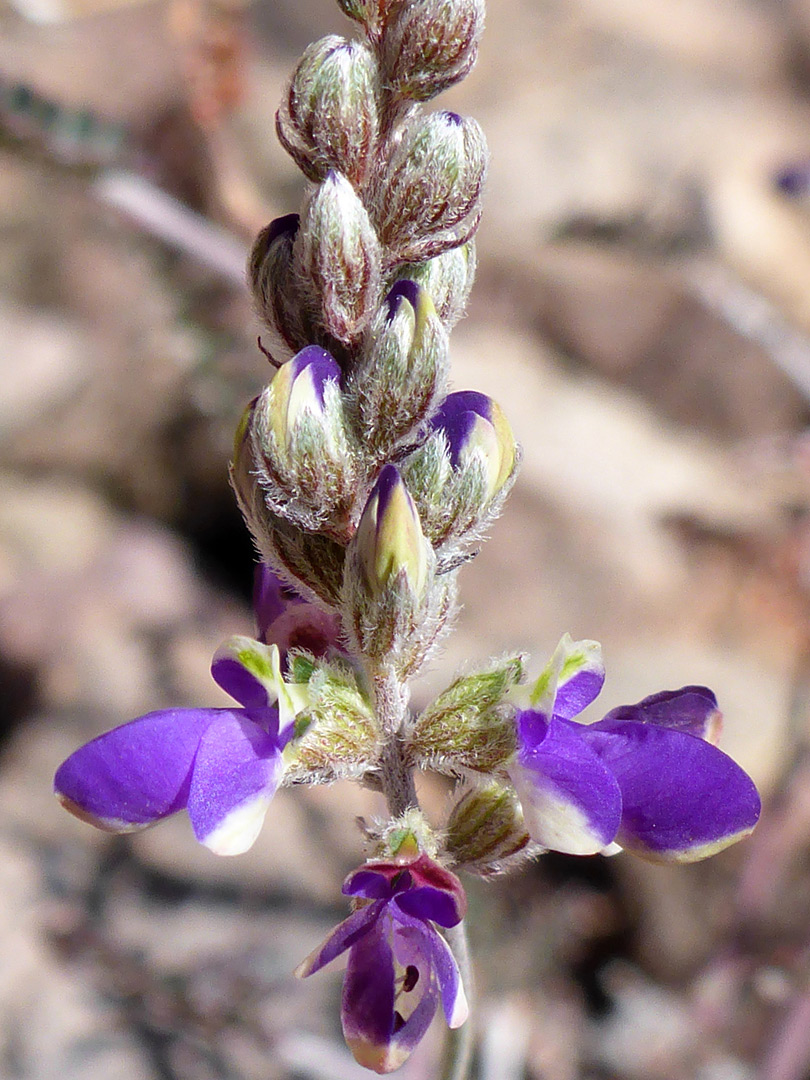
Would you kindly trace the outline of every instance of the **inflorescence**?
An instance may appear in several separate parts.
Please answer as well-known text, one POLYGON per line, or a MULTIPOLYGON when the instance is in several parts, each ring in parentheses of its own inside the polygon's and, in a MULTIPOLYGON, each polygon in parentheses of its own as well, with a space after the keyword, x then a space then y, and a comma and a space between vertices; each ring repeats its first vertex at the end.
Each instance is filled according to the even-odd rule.
POLYGON ((384 1074, 402 1065, 440 1007, 450 1028, 463 1024, 469 1010, 453 945, 467 906, 457 870, 490 877, 549 850, 585 855, 625 849, 654 860, 689 862, 711 855, 751 832, 759 815, 759 799, 750 778, 716 746, 720 716, 712 691, 694 686, 654 695, 587 725, 575 719, 600 691, 605 676, 598 644, 564 637, 540 675, 529 680, 523 655, 504 657, 456 680, 417 716, 408 709, 408 684, 451 626, 459 569, 498 513, 516 477, 520 456, 508 420, 494 400, 476 391, 448 392, 450 330, 463 313, 475 271, 474 239, 487 163, 486 141, 477 122, 454 113, 425 111, 424 103, 465 77, 475 61, 483 20, 483 0, 337 0, 363 32, 359 41, 331 35, 309 47, 296 67, 276 119, 278 138, 311 183, 302 212, 272 221, 258 236, 249 260, 249 279, 277 369, 267 388, 249 405, 237 432, 230 477, 260 555, 254 595, 258 637, 233 636, 214 655, 211 675, 239 704, 232 708, 172 709, 148 714, 96 738, 73 754, 56 772, 55 791, 68 810, 104 830, 127 833, 185 809, 198 840, 219 855, 237 855, 252 846, 278 786, 352 779, 386 795, 391 817, 367 833, 368 859, 342 886, 354 910, 297 970, 304 977, 348 951, 341 1018, 347 1041, 359 1063, 384 1074), (418 768, 438 770, 457 781, 447 821, 429 823, 418 806, 412 774, 418 768))

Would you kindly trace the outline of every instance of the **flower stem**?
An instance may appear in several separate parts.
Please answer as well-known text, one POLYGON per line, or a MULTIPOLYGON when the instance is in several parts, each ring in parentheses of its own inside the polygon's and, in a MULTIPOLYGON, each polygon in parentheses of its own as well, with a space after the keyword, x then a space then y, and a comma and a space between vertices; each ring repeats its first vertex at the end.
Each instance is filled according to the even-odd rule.
POLYGON ((444 935, 456 960, 470 1010, 470 1014, 462 1026, 449 1031, 445 1044, 441 1070, 439 1076, 441 1080, 467 1080, 472 1062, 473 1038, 472 1014, 474 999, 473 979, 465 921, 445 930, 444 935))
POLYGON ((407 712, 408 687, 399 681, 394 670, 388 667, 377 670, 372 677, 374 688, 377 719, 386 742, 380 758, 382 790, 387 800, 391 816, 397 817, 418 804, 411 767, 407 765, 403 757, 401 734, 407 712))

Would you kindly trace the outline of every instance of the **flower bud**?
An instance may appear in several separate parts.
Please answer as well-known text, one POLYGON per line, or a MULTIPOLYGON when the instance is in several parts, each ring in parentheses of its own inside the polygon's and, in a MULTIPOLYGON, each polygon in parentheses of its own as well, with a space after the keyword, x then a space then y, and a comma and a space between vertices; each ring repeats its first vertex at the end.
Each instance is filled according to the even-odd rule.
POLYGON ((307 707, 296 714, 293 739, 284 751, 286 783, 330 782, 337 779, 357 779, 378 761, 382 742, 380 730, 368 698, 358 684, 357 674, 346 661, 317 659, 304 653, 296 656, 291 666, 291 677, 298 693, 306 696, 307 707))
POLYGON ((385 178, 378 229, 383 244, 394 249, 401 258, 419 261, 425 242, 425 234, 450 233, 478 209, 487 166, 488 154, 483 132, 476 121, 450 112, 414 116, 406 126, 392 154, 385 178))
POLYGON ((301 517, 311 521, 318 516, 301 510, 300 505, 280 502, 278 489, 268 475, 263 455, 257 453, 254 441, 255 415, 258 402, 257 397, 247 408, 236 433, 233 460, 230 467, 230 479, 242 514, 259 552, 265 561, 282 568, 298 583, 298 588, 305 599, 316 598, 329 608, 334 608, 339 602, 343 572, 345 539, 340 535, 341 543, 322 533, 305 531, 295 522, 301 517))
POLYGON ((430 415, 444 390, 449 363, 447 335, 428 294, 412 281, 400 280, 390 290, 371 329, 370 340, 353 375, 351 391, 356 397, 361 441, 375 462, 390 456, 390 452, 430 415))
POLYGON ((284 517, 297 505, 308 511, 307 519, 300 522, 304 527, 321 528, 329 522, 334 529, 354 499, 355 472, 343 412, 339 366, 329 353, 317 346, 307 346, 278 370, 271 383, 258 398, 250 420, 255 459, 270 491, 275 488, 284 517))
POLYGON ((372 595, 377 596, 401 582, 410 594, 418 599, 424 591, 428 573, 427 552, 430 548, 424 537, 416 508, 395 466, 389 464, 383 470, 367 502, 355 536, 367 587, 372 595))
POLYGON ((370 38, 376 39, 382 25, 386 20, 390 9, 396 4, 397 0, 337 0, 338 5, 346 16, 362 24, 369 33, 370 38))
POLYGON ((384 659, 394 664, 402 674, 411 673, 424 657, 448 619, 452 604, 452 575, 437 581, 435 577, 435 556, 423 533, 417 511, 396 467, 388 464, 383 470, 370 494, 355 534, 347 550, 343 589, 342 619, 358 653, 379 661, 384 659))
POLYGON ((516 792, 511 788, 494 781, 482 787, 471 787, 452 809, 446 831, 446 847, 456 866, 483 876, 489 876, 504 872, 507 863, 514 864, 516 857, 525 857, 535 851, 524 823, 522 808, 516 792))
POLYGON ((479 776, 489 776, 503 770, 515 753, 514 709, 509 698, 524 676, 523 658, 518 655, 493 661, 483 670, 459 676, 426 707, 411 726, 405 748, 407 759, 414 767, 427 768, 457 776, 464 773, 479 776))
POLYGON ((449 394, 431 420, 431 430, 442 432, 446 438, 452 467, 457 472, 473 468, 479 463, 484 478, 486 499, 490 500, 503 488, 514 470, 516 455, 516 443, 507 418, 495 401, 482 393, 474 391, 462 391, 449 394))
POLYGON ((480 534, 497 514, 516 476, 518 461, 518 450, 508 422, 497 404, 485 395, 473 390, 450 394, 430 422, 431 434, 422 446, 402 462, 403 474, 417 504, 425 532, 435 546, 443 546, 443 556, 453 557, 448 545, 468 542, 480 534))
POLYGON ((484 0, 411 0, 398 5, 386 27, 383 42, 384 83, 392 87, 401 97, 425 102, 464 78, 475 64, 484 18, 484 0))
POLYGON ((364 43, 332 35, 314 43, 306 50, 293 75, 284 101, 276 116, 276 126, 279 140, 308 178, 320 182, 330 169, 337 169, 357 187, 362 186, 373 158, 378 134, 377 100, 378 86, 377 64, 372 50, 364 43))
POLYGON ((259 233, 251 251, 248 263, 248 277, 258 315, 268 326, 280 342, 290 350, 295 351, 311 340, 302 315, 302 305, 296 289, 293 268, 293 244, 299 228, 299 215, 290 214, 274 220, 259 233))
POLYGON ((370 321, 379 304, 381 255, 379 240, 365 208, 349 181, 338 172, 330 171, 322 185, 316 189, 306 208, 294 251, 295 270, 308 289, 307 302, 314 318, 334 337, 346 344, 358 338, 370 321))
POLYGON ((432 300, 438 315, 447 330, 451 329, 464 313, 475 275, 476 261, 474 240, 422 262, 405 264, 397 272, 400 280, 406 279, 414 281, 426 291, 432 300))

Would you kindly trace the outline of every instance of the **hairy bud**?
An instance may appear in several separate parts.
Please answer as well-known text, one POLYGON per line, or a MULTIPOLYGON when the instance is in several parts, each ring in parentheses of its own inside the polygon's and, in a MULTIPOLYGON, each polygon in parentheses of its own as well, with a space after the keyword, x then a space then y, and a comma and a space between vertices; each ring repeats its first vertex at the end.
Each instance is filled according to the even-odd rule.
POLYGON ((285 99, 276 116, 276 126, 279 140, 308 178, 317 182, 322 180, 330 169, 336 169, 358 188, 364 183, 377 141, 378 127, 377 108, 378 86, 377 64, 372 50, 364 43, 332 35, 312 44, 305 52, 292 77, 285 99))
POLYGON ((381 256, 379 240, 365 208, 349 181, 339 173, 331 170, 323 183, 313 194, 306 208, 294 250, 295 270, 308 289, 306 300, 313 315, 333 337, 346 344, 358 339, 379 305, 381 256))
POLYGON ((485 775, 503 768, 515 752, 514 710, 508 694, 524 677, 523 656, 514 656, 492 662, 488 669, 459 677, 430 704, 416 720, 409 735, 406 752, 412 764, 431 768, 456 775, 465 772, 485 775))
POLYGON ((347 662, 317 659, 305 652, 293 656, 291 667, 292 684, 297 688, 305 688, 307 705, 296 716, 293 740, 284 752, 286 783, 330 782, 339 779, 356 779, 374 764, 379 755, 382 739, 373 711, 366 697, 359 688, 355 672, 347 662))
POLYGON ((344 534, 356 484, 354 457, 348 438, 340 389, 340 368, 329 353, 317 346, 308 346, 280 368, 269 385, 255 402, 248 419, 253 456, 253 467, 265 491, 265 498, 274 512, 310 530, 327 531, 340 537, 344 534))
POLYGON ((401 97, 418 101, 428 100, 464 78, 475 64, 484 18, 484 0, 410 0, 398 5, 386 27, 383 43, 383 59, 385 83, 391 86, 401 97))
POLYGON ((453 232, 478 210, 488 159, 486 140, 477 122, 450 112, 414 116, 406 125, 394 150, 383 183, 378 225, 381 241, 393 250, 398 258, 419 260, 427 239, 435 234, 444 234, 452 239, 453 232))
POLYGON ((431 434, 424 444, 402 463, 403 473, 419 509, 426 533, 436 546, 475 538, 497 514, 516 477, 518 462, 518 451, 509 423, 499 406, 489 396, 473 391, 461 391, 448 396, 430 421, 431 434))
POLYGON ((537 846, 532 844, 524 823, 522 808, 515 792, 511 787, 492 781, 484 786, 469 788, 452 809, 446 831, 446 847, 456 866, 483 876, 493 876, 513 867, 516 862, 537 853, 537 846))
POLYGON ((422 660, 439 633, 451 610, 451 580, 437 581, 435 577, 435 556, 423 533, 415 506, 395 466, 386 465, 370 494, 355 534, 347 550, 343 597, 343 620, 360 654, 394 663, 403 674, 422 660))
POLYGON ((278 342, 294 353, 311 339, 302 311, 301 299, 296 290, 293 269, 293 244, 299 228, 299 214, 290 214, 274 220, 260 232, 252 248, 248 263, 248 276, 258 314, 274 334, 278 342))
POLYGON ((405 264, 397 272, 399 280, 411 280, 422 287, 431 298, 439 317, 447 330, 451 329, 464 313, 475 275, 476 261, 474 240, 422 262, 405 264))
POLYGON ((445 387, 448 365, 448 346, 447 335, 427 293, 412 281, 400 280, 390 291, 371 329, 370 338, 361 360, 353 374, 351 392, 355 395, 361 441, 374 462, 383 459, 432 412, 445 387))

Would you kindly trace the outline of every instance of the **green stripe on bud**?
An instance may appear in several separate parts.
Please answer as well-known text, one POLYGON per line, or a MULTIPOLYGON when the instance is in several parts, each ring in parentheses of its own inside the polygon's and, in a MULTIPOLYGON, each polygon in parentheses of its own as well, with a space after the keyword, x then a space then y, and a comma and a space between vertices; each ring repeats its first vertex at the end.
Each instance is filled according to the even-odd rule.
POLYGON ((377 63, 373 52, 365 43, 331 35, 309 45, 294 72, 285 99, 276 116, 276 124, 279 140, 309 179, 318 182, 323 180, 330 169, 337 169, 357 187, 363 185, 374 156, 378 135, 377 101, 379 90, 377 63))
POLYGON ((398 5, 386 27, 383 43, 384 82, 402 97, 420 101, 428 100, 465 77, 475 62, 484 19, 484 0, 409 0, 398 5))
POLYGON ((515 862, 535 852, 524 823, 522 808, 515 792, 512 788, 494 781, 483 786, 468 789, 452 809, 446 831, 446 847, 456 867, 483 876, 491 876, 512 868, 515 862))
POLYGON ((357 340, 377 310, 381 284, 381 252, 379 240, 364 205, 345 176, 332 170, 308 201, 295 244, 294 255, 297 279, 304 283, 305 298, 312 316, 334 337, 347 344, 357 340))

